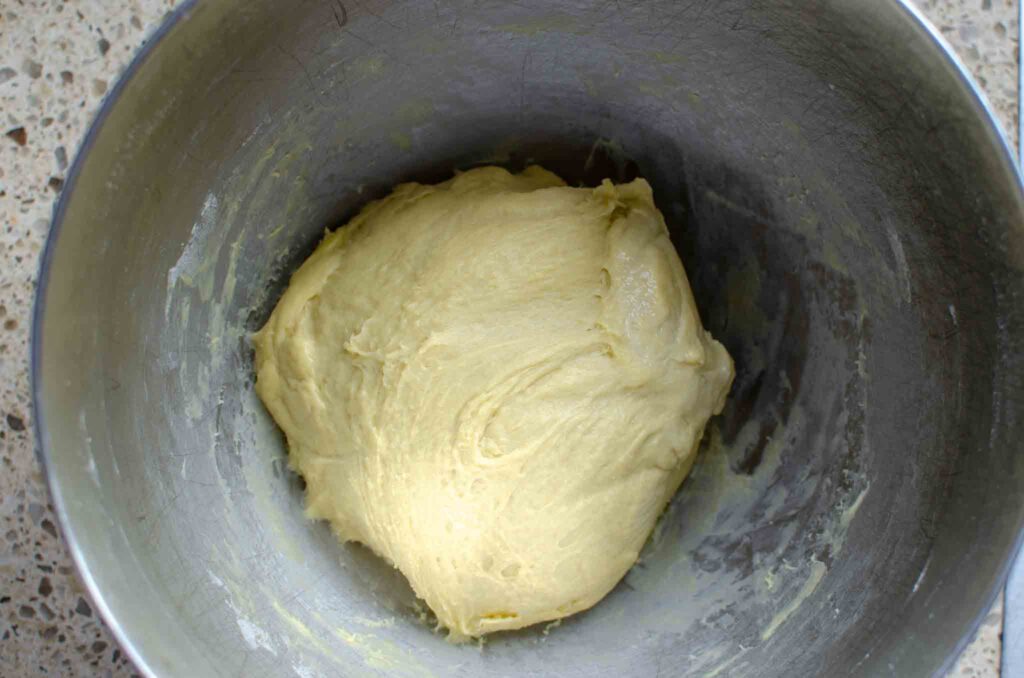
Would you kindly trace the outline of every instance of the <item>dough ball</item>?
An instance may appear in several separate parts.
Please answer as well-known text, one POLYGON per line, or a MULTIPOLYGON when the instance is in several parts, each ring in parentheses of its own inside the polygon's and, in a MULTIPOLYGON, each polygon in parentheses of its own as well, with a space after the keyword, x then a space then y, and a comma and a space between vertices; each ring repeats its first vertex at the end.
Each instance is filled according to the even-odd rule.
POLYGON ((721 410, 734 374, 730 355, 702 327, 684 271, 646 181, 577 189, 537 166, 515 175, 494 166, 471 170, 439 185, 403 184, 326 238, 299 270, 255 342, 259 394, 288 439, 291 464, 307 481, 308 516, 328 520, 341 540, 362 542, 399 569, 455 639, 557 619, 591 607, 610 591, 633 564, 658 517, 690 469, 707 420, 721 410))

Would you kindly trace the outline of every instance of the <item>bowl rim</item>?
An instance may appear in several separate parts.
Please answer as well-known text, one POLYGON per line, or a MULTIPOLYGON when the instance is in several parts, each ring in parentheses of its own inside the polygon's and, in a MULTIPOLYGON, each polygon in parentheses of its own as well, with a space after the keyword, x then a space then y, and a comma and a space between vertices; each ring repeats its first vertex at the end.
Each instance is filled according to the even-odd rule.
POLYGON ((121 95, 161 42, 170 32, 189 17, 200 0, 183 0, 179 5, 167 12, 118 76, 101 103, 78 147, 59 196, 54 205, 45 244, 39 261, 31 320, 29 371, 35 445, 35 454, 45 477, 58 527, 82 583, 94 608, 134 667, 145 678, 161 678, 136 646, 129 631, 120 624, 91 571, 89 560, 76 534, 61 489, 61 482, 52 463, 44 409, 41 404, 41 367, 43 359, 42 333, 49 279, 55 249, 74 189, 85 164, 85 160, 121 95))
MULTIPOLYGON (((78 148, 59 197, 54 205, 45 244, 39 260, 31 319, 29 370, 35 453, 44 475, 61 534, 88 595, 102 620, 139 673, 148 678, 160 677, 133 641, 131 632, 121 625, 91 572, 89 559, 76 533, 61 490, 61 482, 53 463, 44 410, 41 404, 41 368, 43 357, 42 333, 48 285, 55 250, 74 190, 88 154, 125 89, 167 35, 190 18, 201 0, 183 0, 168 12, 131 59, 105 97, 94 116, 78 148)), ((1019 194, 1024 194, 1024 175, 1011 149, 1010 141, 986 95, 946 38, 911 0, 889 0, 888 6, 891 11, 904 13, 936 50, 936 56, 950 66, 964 88, 978 118, 993 136, 1003 167, 1016 181, 1019 194)), ((1000 568, 994 585, 983 601, 984 605, 964 631, 959 641, 948 650, 936 676, 946 675, 974 637, 1004 586, 1016 554, 1024 554, 1024 524, 1022 524, 1000 568)))

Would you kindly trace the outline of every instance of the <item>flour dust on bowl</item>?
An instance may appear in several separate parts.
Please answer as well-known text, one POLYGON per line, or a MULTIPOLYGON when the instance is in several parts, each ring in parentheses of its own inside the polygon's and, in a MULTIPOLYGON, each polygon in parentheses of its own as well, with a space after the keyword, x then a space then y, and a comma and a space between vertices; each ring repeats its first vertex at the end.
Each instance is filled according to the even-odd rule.
POLYGON ((150 675, 442 676, 567 675, 934 675, 948 666, 995 595, 1024 522, 1020 343, 1024 335, 1024 198, 1011 158, 971 84, 925 24, 901 3, 786 2, 284 3, 231 1, 185 3, 149 45, 111 96, 73 167, 45 254, 34 331, 33 372, 41 451, 65 534, 98 607, 140 669, 150 675), (696 465, 628 576, 598 605, 553 627, 496 634, 482 647, 450 644, 420 619, 422 610, 402 577, 361 546, 341 546, 325 525, 304 519, 302 482, 288 471, 283 439, 255 395, 250 334, 264 324, 293 271, 330 229, 401 181, 442 182, 456 170, 495 163, 517 171, 535 162, 578 186, 646 177, 687 271, 704 324, 736 360, 736 381, 722 416, 712 422, 696 465))

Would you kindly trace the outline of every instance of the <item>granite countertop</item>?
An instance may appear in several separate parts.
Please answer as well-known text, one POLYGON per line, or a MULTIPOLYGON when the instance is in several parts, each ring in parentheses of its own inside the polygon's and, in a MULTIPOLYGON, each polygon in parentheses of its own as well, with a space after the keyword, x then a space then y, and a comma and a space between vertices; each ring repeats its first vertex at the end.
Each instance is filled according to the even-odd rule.
MULTIPOLYGON (((129 676, 135 672, 88 601, 60 537, 42 474, 33 452, 28 367, 30 316, 39 257, 48 229, 53 201, 60 193, 69 164, 98 105, 130 58, 175 2, 171 0, 112 0, 100 3, 83 0, 1 0, 0 11, 0 133, 0 251, 0 675, 129 676)), ((1016 144, 1016 121, 1018 25, 1016 0, 916 0, 955 48, 986 92, 1011 140, 1016 144)), ((998 676, 1003 607, 999 600, 951 676, 998 676)))

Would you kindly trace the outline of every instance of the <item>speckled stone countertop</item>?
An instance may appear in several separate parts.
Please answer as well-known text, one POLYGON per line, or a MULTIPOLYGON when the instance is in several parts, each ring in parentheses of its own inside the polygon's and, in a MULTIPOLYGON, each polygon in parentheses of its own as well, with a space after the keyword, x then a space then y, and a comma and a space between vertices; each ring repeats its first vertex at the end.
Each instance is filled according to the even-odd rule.
MULTIPOLYGON (((57 528, 44 481, 33 452, 28 367, 28 336, 38 257, 46 237, 53 201, 61 190, 68 166, 101 99, 140 45, 173 5, 174 0, 0 0, 0 134, 0 275, 0 675, 130 676, 134 670, 93 610, 79 582, 57 528)), ((956 49, 988 95, 1012 141, 1016 140, 1017 53, 1018 45, 1017 4, 1014 0, 917 0, 920 6, 956 49)), ((952 676, 998 676, 1003 605, 997 601, 974 642, 964 653, 952 676)))

